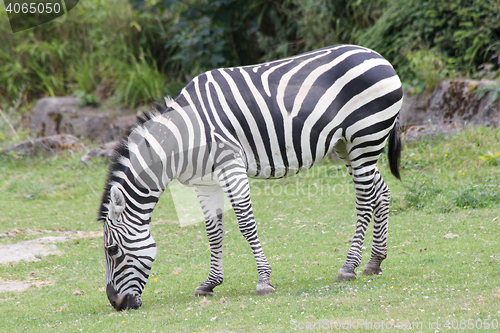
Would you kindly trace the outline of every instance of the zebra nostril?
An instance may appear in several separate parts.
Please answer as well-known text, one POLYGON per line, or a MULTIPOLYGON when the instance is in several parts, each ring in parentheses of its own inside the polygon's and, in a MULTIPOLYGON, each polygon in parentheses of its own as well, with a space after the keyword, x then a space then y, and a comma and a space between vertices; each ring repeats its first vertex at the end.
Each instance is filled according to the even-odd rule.
POLYGON ((142 301, 140 296, 138 295, 128 295, 126 298, 126 305, 125 305, 127 309, 137 309, 142 305, 142 301))

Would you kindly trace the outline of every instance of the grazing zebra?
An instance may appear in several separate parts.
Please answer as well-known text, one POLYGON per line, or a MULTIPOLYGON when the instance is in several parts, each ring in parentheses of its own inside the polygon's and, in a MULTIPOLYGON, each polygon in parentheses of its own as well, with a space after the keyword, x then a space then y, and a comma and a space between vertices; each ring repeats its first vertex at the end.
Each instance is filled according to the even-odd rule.
POLYGON ((170 181, 176 179, 186 186, 194 186, 206 220, 206 229, 211 250, 210 272, 207 279, 195 289, 195 295, 213 295, 213 288, 223 283, 222 248, 224 235, 223 212, 224 194, 228 197, 236 214, 240 230, 249 243, 255 257, 259 279, 256 288, 257 294, 266 294, 275 291, 270 282, 271 269, 260 243, 251 204, 248 176, 266 179, 284 177, 312 167, 334 150, 346 165, 354 184, 356 198, 357 226, 345 263, 339 270, 338 280, 355 279, 355 268, 359 266, 364 238, 369 222, 374 219, 374 237, 370 259, 364 268, 364 274, 381 274, 380 264, 387 257, 387 234, 390 191, 377 170, 376 163, 389 138, 389 162, 392 173, 399 179, 398 165, 400 154, 398 115, 402 102, 402 90, 400 80, 391 65, 374 51, 353 45, 336 45, 281 60, 250 66, 216 69, 197 76, 174 99, 166 99, 166 107, 144 116, 116 150, 102 198, 98 220, 104 220, 104 245, 108 299, 117 310, 139 307, 142 303, 140 296, 146 284, 156 253, 156 245, 150 233, 151 215, 156 203, 170 181))

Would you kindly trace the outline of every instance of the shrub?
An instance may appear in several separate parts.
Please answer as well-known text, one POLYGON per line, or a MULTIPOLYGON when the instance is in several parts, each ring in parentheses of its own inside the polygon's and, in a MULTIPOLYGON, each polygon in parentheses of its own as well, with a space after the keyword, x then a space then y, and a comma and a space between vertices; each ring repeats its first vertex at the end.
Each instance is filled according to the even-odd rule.
MULTIPOLYGON (((5 11, 0 8, 0 86, 0 104, 14 105, 43 96, 53 96, 73 94, 84 96, 88 103, 94 103, 98 98, 107 98, 113 95, 126 73, 136 70, 142 50, 151 57, 162 59, 165 64, 168 60, 170 50, 165 49, 165 34, 159 35, 171 18, 146 12, 135 12, 129 3, 118 0, 86 0, 81 2, 66 15, 56 20, 23 32, 12 34, 5 11)), ((165 74, 165 67, 162 62, 159 67, 151 65, 147 72, 152 78, 155 83, 160 75, 165 74)), ((136 94, 137 98, 124 98, 122 88, 118 100, 135 103, 148 102, 152 96, 136 94)), ((166 90, 162 95, 173 94, 177 92, 166 90)), ((176 76, 168 78, 174 81, 177 80, 176 76)))
POLYGON ((144 12, 167 13, 172 17, 173 25, 162 32, 168 36, 166 45, 168 49, 176 50, 171 60, 176 62, 191 76, 215 67, 253 64, 262 61, 273 60, 338 43, 355 43, 357 35, 373 24, 380 15, 387 0, 350 1, 308 0, 279 0, 275 1, 257 0, 240 1, 232 0, 190 0, 186 1, 168 0, 153 3, 147 0, 130 0, 135 8, 144 12))
POLYGON ((440 55, 437 57, 444 60, 443 65, 457 70, 462 73, 467 74, 475 72, 479 66, 487 62, 492 62, 498 70, 500 50, 500 5, 499 1, 478 0, 435 1, 413 0, 391 0, 382 17, 358 39, 361 44, 376 50, 393 63, 399 73, 405 81, 410 81, 419 75, 417 70, 409 65, 408 55, 420 50, 424 50, 440 55))

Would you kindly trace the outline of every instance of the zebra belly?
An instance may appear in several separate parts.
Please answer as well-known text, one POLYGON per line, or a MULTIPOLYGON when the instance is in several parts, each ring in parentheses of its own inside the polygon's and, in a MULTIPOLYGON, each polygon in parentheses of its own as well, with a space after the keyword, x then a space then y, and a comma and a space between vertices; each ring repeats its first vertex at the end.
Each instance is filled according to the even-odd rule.
MULTIPOLYGON (((284 164, 282 159, 277 159, 273 160, 274 164, 266 163, 258 163, 256 162, 247 164, 247 176, 258 179, 277 179, 290 176, 293 176, 316 165, 323 160, 324 156, 331 151, 331 149, 339 139, 335 137, 330 144, 331 148, 324 155, 316 156, 315 161, 310 154, 301 155, 302 161, 302 165, 300 164, 293 148, 288 147, 287 152, 287 159, 288 165, 284 164)), ((319 143, 325 146, 325 142, 324 140, 319 143)), ((274 153, 279 155, 279 152, 274 153)))

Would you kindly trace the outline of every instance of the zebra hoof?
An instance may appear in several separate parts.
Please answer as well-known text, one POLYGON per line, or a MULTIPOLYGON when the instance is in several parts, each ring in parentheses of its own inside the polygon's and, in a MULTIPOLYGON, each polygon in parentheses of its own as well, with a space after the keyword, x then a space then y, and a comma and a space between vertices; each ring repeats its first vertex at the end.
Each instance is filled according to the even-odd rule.
POLYGON ((382 274, 382 270, 379 265, 374 265, 366 264, 363 269, 363 275, 380 275, 382 274))
POLYGON ((196 297, 207 296, 212 296, 214 295, 213 288, 198 286, 199 287, 195 288, 194 296, 196 297))
POLYGON ((349 281, 354 280, 356 279, 356 275, 354 271, 355 270, 348 270, 343 267, 339 270, 337 280, 340 281, 349 281))
POLYGON ((259 282, 256 287, 256 291, 257 295, 263 295, 270 294, 275 292, 275 288, 268 282, 259 282))

